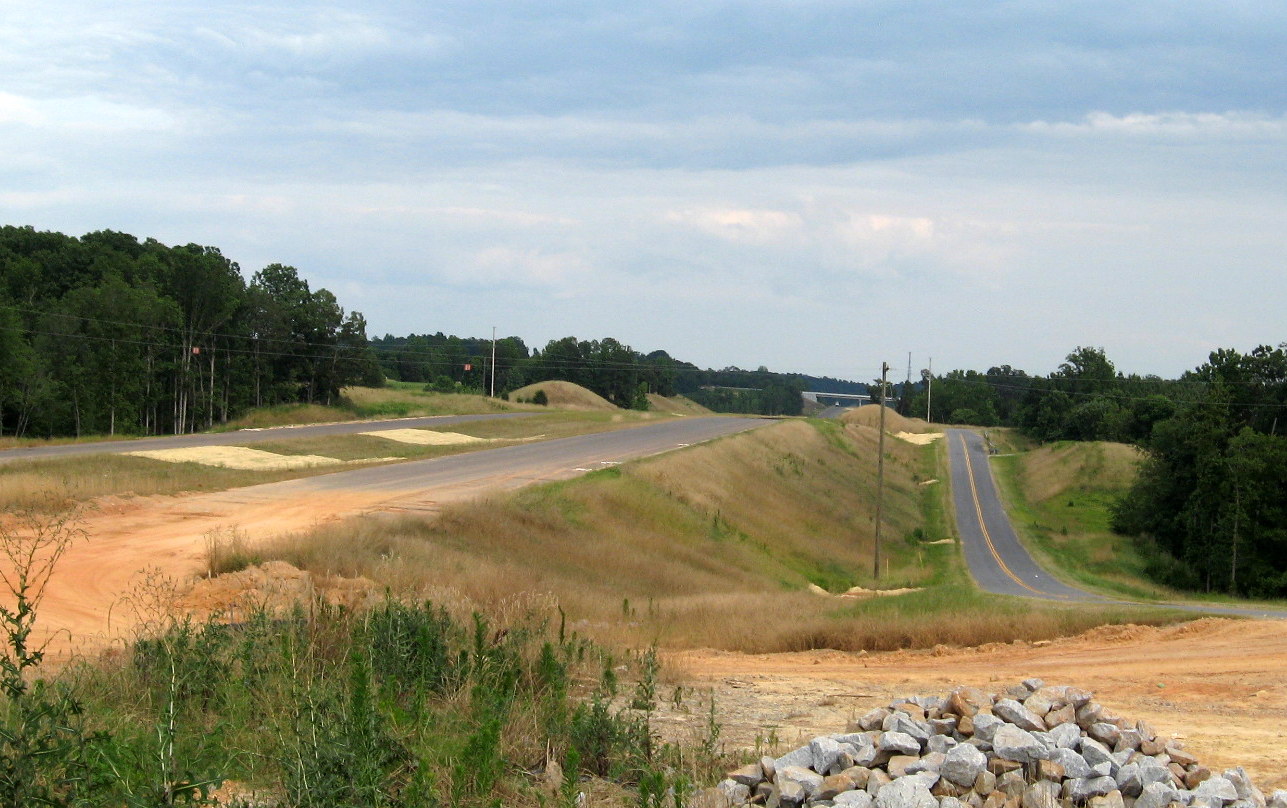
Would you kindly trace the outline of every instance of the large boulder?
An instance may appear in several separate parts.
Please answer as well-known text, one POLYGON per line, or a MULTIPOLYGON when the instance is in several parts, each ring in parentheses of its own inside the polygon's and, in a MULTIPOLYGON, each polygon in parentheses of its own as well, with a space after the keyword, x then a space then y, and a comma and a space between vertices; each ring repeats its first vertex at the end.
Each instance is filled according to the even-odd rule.
POLYGON ((913 776, 896 780, 880 789, 875 799, 875 808, 939 808, 938 802, 923 781, 917 777, 913 776))
POLYGON ((817 737, 812 740, 809 746, 812 759, 811 765, 815 772, 825 775, 839 761, 843 751, 842 744, 829 737, 817 737))
POLYGON ((1009 699, 1002 699, 993 705, 992 711, 994 715, 1009 723, 1029 732, 1039 732, 1047 729, 1043 720, 1017 701, 1009 699))
POLYGON ((788 766, 778 769, 776 783, 781 793, 786 793, 785 784, 790 783, 797 783, 804 789, 806 796, 811 797, 815 796, 821 788, 824 777, 811 769, 801 766, 788 766))
POLYGON ((1236 801, 1240 798, 1234 784, 1224 776, 1214 776, 1199 784, 1193 791, 1195 799, 1204 800, 1214 806, 1218 806, 1236 801))
POLYGON ((1168 781, 1167 783, 1153 782, 1147 784, 1143 787, 1141 795, 1135 800, 1135 808, 1165 808, 1173 802, 1178 802, 1182 799, 1179 791, 1168 781))
POLYGON ((775 772, 780 770, 788 766, 811 766, 813 762, 813 753, 810 746, 803 746, 792 751, 776 759, 773 767, 775 772))
POLYGON ((1005 724, 998 729, 991 740, 996 756, 1003 759, 1026 764, 1045 758, 1047 754, 1046 749, 1034 735, 1012 724, 1005 724))
POLYGON ((987 756, 972 745, 966 744, 961 744, 949 750, 938 772, 943 778, 957 785, 967 788, 972 787, 979 774, 986 770, 987 756))
POLYGON ((877 746, 879 750, 896 754, 911 755, 919 755, 921 750, 921 742, 912 736, 905 733, 893 731, 883 733, 877 746))
POLYGON ((1105 776, 1093 778, 1077 778, 1065 780, 1063 786, 1063 797, 1077 804, 1084 804, 1094 797, 1102 797, 1118 789, 1113 777, 1105 776))
POLYGON ((981 739, 990 743, 997 730, 1005 724, 1005 722, 992 714, 981 713, 973 717, 973 733, 974 737, 981 739))
POLYGON ((871 808, 874 799, 864 790, 850 791, 839 793, 833 800, 833 805, 842 808, 871 808))

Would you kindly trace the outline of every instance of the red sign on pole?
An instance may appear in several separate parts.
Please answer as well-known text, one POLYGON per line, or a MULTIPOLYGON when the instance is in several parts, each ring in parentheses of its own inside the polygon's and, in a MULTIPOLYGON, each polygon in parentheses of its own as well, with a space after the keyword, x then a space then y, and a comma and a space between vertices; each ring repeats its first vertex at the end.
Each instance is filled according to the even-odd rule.
POLYGON ((472 364, 466 364, 463 366, 465 371, 471 371, 472 369, 472 364))

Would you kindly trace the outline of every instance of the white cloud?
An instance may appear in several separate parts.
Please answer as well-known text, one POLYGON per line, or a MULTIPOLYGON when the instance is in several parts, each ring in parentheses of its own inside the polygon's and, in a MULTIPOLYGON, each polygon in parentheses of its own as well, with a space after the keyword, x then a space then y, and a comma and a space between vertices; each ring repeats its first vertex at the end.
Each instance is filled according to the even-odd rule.
POLYGON ((1139 112, 1119 116, 1100 111, 1088 114, 1082 120, 1074 122, 1035 121, 1021 126, 1022 130, 1037 134, 1068 135, 1096 135, 1161 136, 1171 138, 1209 138, 1282 137, 1287 134, 1287 116, 1272 116, 1249 112, 1203 113, 1179 112, 1147 113, 1139 112))
POLYGON ((731 242, 766 245, 777 244, 798 239, 801 235, 804 223, 799 214, 780 210, 768 210, 718 208, 714 209, 692 209, 666 212, 664 219, 668 222, 690 226, 700 231, 731 242))
POLYGON ((90 133, 141 132, 159 132, 176 129, 177 121, 170 113, 158 108, 142 107, 119 103, 95 96, 80 96, 50 99, 36 98, 0 91, 0 122, 56 132, 90 133))

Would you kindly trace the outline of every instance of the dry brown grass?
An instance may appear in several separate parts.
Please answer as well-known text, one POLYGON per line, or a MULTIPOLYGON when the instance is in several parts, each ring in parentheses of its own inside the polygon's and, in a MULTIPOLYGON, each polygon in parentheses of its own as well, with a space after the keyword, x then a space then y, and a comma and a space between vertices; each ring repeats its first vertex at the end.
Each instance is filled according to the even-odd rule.
POLYGON ((245 415, 224 425, 226 430, 253 429, 290 425, 330 423, 351 420, 355 417, 353 413, 338 407, 330 407, 314 404, 294 404, 253 409, 245 415))
POLYGON ((839 592, 853 584, 871 585, 876 434, 870 427, 789 422, 580 478, 446 509, 437 520, 406 516, 352 520, 278 542, 263 553, 318 573, 367 577, 394 589, 489 610, 519 595, 556 599, 578 632, 609 642, 637 646, 656 641, 672 647, 710 646, 756 652, 828 647, 852 651, 1059 637, 1118 618, 1147 622, 1167 619, 1137 611, 1113 615, 1089 608, 1062 608, 982 595, 961 580, 956 546, 925 546, 905 538, 921 521, 922 498, 933 492, 916 484, 937 448, 887 441, 886 552, 892 564, 878 586, 927 585, 926 591, 860 602, 807 592, 809 582, 839 592))
MULTIPOLYGON (((891 408, 885 406, 885 429, 887 433, 907 432, 914 433, 922 433, 940 430, 922 419, 905 417, 899 414, 891 408)), ((850 409, 840 416, 840 420, 847 424, 864 426, 876 428, 879 422, 881 409, 879 405, 866 405, 850 409)))
POLYGON ((548 400, 547 406, 551 408, 577 410, 606 411, 614 411, 618 409, 614 404, 588 389, 570 382, 554 380, 531 384, 512 392, 509 397, 513 401, 531 401, 538 391, 544 390, 548 400))
MULTIPOLYGON (((196 462, 176 463, 116 453, 40 460, 24 460, 0 464, 0 509, 67 507, 107 497, 106 505, 115 505, 115 498, 217 491, 238 487, 328 473, 337 470, 337 466, 317 466, 312 468, 244 470, 215 467, 196 462)), ((610 413, 575 412, 549 412, 537 407, 540 412, 526 418, 471 422, 452 426, 453 430, 491 441, 547 440, 644 425, 665 416, 620 410, 610 413)), ((318 455, 346 462, 417 460, 494 448, 496 443, 425 446, 398 443, 369 435, 349 435, 296 438, 284 433, 280 440, 248 444, 255 449, 287 456, 318 455)))
POLYGON ((711 410, 681 395, 667 397, 656 394, 648 393, 647 398, 650 410, 655 412, 679 415, 701 415, 712 414, 711 410))
POLYGON ((1021 478, 1026 498, 1032 503, 1043 503, 1073 488, 1119 491, 1125 491, 1134 482, 1142 456, 1137 448, 1126 444, 1103 442, 1073 442, 1047 445, 1026 453, 1021 460, 1021 478))
POLYGON ((306 475, 311 472, 269 471, 254 472, 204 466, 192 463, 169 463, 145 458, 103 454, 43 460, 17 461, 0 465, 0 509, 49 508, 61 509, 105 497, 121 497, 163 495, 194 491, 213 491, 306 475))
POLYGON ((403 385, 380 388, 350 387, 342 389, 342 396, 351 411, 359 417, 367 418, 384 417, 406 417, 451 414, 481 414, 536 409, 511 403, 501 399, 469 394, 428 392, 403 385))

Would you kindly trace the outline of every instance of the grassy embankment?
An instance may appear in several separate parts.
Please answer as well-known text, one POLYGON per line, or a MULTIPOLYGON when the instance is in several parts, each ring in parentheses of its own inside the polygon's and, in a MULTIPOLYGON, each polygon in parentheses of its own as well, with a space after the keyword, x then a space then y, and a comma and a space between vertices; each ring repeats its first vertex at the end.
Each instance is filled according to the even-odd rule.
POLYGON ((220 431, 298 424, 324 423, 368 419, 524 411, 541 409, 480 395, 439 393, 424 390, 421 384, 388 381, 384 388, 350 387, 342 389, 340 400, 332 406, 313 404, 290 404, 259 408, 219 428, 220 431))
POLYGON ((1223 604, 1249 606, 1283 606, 1283 601, 1249 601, 1223 596, 1200 595, 1174 590, 1151 581, 1146 574, 1151 548, 1141 547, 1138 538, 1118 535, 1110 527, 1111 506, 1132 485, 1142 456, 1133 446, 1107 442, 1060 442, 1043 446, 1026 445, 1003 430, 995 433, 993 438, 1023 449, 991 459, 1008 511, 1017 530, 1043 566, 1057 572, 1074 584, 1112 596, 1145 601, 1212 601, 1223 604))
POLYGON ((654 642, 673 647, 711 646, 753 652, 830 648, 849 650, 963 645, 1067 635, 1105 622, 1161 622, 1170 618, 1142 610, 1071 608, 985 595, 967 581, 957 547, 928 543, 949 535, 942 483, 925 484, 945 463, 941 445, 918 446, 893 438, 886 439, 885 568, 879 581, 872 576, 876 430, 860 424, 793 421, 559 483, 447 508, 437 520, 406 517, 352 520, 263 548, 261 553, 319 573, 366 577, 399 591, 462 599, 485 611, 519 593, 549 593, 584 632, 606 643, 638 647, 654 642), (851 599, 837 596, 853 586, 922 589, 902 596, 851 599))
MULTIPOLYGON (((0 463, 0 509, 42 508, 60 509, 108 496, 144 496, 216 491, 337 471, 345 467, 333 465, 291 470, 241 470, 217 467, 192 462, 178 463, 113 454, 0 463)), ((402 443, 368 435, 351 435, 296 439, 287 435, 280 440, 242 444, 255 449, 286 455, 319 455, 349 462, 386 459, 416 460, 493 448, 512 442, 553 439, 640 425, 659 417, 648 413, 557 412, 547 410, 522 418, 452 424, 444 429, 481 438, 489 442, 428 446, 402 443)))
POLYGON ((1146 560, 1129 538, 1113 534, 1109 524, 1111 504, 1131 485, 1139 459, 1138 451, 1129 445, 1100 442, 1061 442, 993 458, 991 462, 1014 525, 1041 563, 1077 585, 1123 598, 1154 599, 1171 594, 1147 581, 1144 571, 1146 560))

